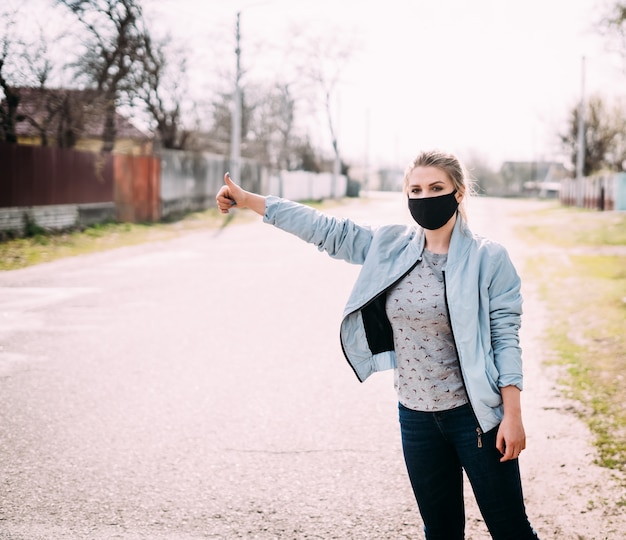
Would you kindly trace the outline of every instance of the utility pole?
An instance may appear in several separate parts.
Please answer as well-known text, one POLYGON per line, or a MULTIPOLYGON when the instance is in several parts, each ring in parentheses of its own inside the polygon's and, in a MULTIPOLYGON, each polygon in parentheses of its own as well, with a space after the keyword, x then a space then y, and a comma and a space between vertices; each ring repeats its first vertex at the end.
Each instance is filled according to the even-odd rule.
POLYGON ((235 84, 234 101, 231 118, 231 134, 230 157, 230 172, 231 176, 235 182, 240 182, 240 154, 241 138, 242 116, 242 95, 240 86, 241 70, 240 26, 240 12, 237 12, 236 23, 236 63, 235 84))
POLYGON ((369 154, 370 132, 370 109, 369 106, 366 110, 365 121, 365 141, 364 164, 363 188, 366 193, 369 189, 369 154))
POLYGON ((580 207, 583 202, 583 184, 585 156, 586 152, 585 143, 585 58, 583 55, 581 66, 581 94, 578 115, 578 131, 577 154, 576 170, 577 192, 577 198, 576 205, 580 207))

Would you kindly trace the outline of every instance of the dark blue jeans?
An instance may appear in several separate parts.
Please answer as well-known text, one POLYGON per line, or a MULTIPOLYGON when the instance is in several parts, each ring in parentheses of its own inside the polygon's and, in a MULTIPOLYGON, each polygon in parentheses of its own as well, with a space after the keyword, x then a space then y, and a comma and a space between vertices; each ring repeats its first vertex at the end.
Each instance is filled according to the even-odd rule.
POLYGON ((478 444, 478 424, 469 405, 442 412, 420 412, 409 409, 399 404, 399 412, 404 456, 410 480, 424 524, 426 540, 460 540, 464 538, 465 518, 462 469, 466 471, 479 507, 492 538, 498 540, 517 540, 538 539, 527 518, 524 504, 518 463, 517 459, 500 463, 501 454, 495 447, 497 428, 481 435, 481 445, 478 444))

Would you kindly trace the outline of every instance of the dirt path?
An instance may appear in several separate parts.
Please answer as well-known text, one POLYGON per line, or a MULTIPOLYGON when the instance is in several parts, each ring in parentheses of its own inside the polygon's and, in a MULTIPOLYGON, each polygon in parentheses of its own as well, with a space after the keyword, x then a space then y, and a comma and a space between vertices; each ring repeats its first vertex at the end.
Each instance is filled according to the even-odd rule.
POLYGON ((525 492, 528 503, 528 510, 543 538, 588 540, 619 539, 626 537, 626 513, 616 503, 624 498, 625 493, 610 470, 600 467, 594 463, 597 453, 593 445, 593 436, 587 427, 574 413, 582 406, 565 398, 558 384, 559 370, 544 365, 549 354, 542 342, 542 333, 548 322, 548 316, 532 285, 528 284, 525 291, 526 305, 525 326, 521 336, 524 349, 526 390, 523 395, 525 425, 528 436, 528 449, 521 458, 525 481, 525 492))
POLYGON ((524 267, 530 252, 528 246, 515 237, 513 228, 519 219, 518 212, 527 210, 540 203, 525 201, 503 200, 497 205, 490 205, 488 201, 475 201, 473 228, 484 229, 486 234, 504 243, 509 250, 523 278, 524 314, 521 336, 524 355, 525 377, 525 389, 522 395, 528 447, 520 459, 529 516, 543 539, 614 540, 626 538, 626 512, 616 504, 626 496, 611 471, 593 464, 597 454, 592 442, 593 437, 586 425, 574 413, 581 405, 565 398, 559 386, 559 368, 546 366, 550 353, 543 340, 543 333, 549 324, 549 315, 538 294, 537 285, 524 267))

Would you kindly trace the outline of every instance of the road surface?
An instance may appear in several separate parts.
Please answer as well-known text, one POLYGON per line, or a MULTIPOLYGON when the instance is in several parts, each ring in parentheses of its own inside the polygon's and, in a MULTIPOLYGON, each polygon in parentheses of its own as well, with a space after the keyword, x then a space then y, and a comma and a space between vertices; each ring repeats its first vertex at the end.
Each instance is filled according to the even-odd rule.
MULTIPOLYGON (((331 259, 293 237, 260 222, 238 224, 236 220, 224 229, 190 233, 178 239, 72 258, 0 274, 0 540, 91 540, 302 539, 422 539, 422 526, 403 465, 391 372, 376 375, 361 385, 343 358, 338 337, 341 312, 359 268, 331 259)), ((520 457, 530 518, 543 539, 623 539, 626 521, 613 504, 620 493, 608 472, 595 466, 589 434, 557 391, 556 374, 541 366, 547 354, 540 338, 547 316, 530 281, 525 281, 526 311, 523 336, 527 384, 523 396, 529 448, 520 457)), ((472 208, 472 226, 507 244, 522 273, 527 250, 511 233, 518 211, 538 203, 477 199, 472 208)), ((374 225, 408 219, 401 194, 372 195, 329 210, 374 225)), ((468 489, 468 540, 489 538, 468 489)))

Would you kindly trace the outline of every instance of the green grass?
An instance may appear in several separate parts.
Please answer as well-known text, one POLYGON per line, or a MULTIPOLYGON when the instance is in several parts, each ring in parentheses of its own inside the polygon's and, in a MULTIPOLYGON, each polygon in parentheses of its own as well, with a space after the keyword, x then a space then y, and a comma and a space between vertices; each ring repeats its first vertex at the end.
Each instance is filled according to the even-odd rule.
POLYGON ((564 367, 563 383, 566 395, 580 402, 582 406, 578 412, 591 429, 598 452, 598 463, 605 467, 626 473, 626 214, 611 212, 596 212, 559 207, 542 210, 527 216, 527 225, 520 227, 520 234, 540 253, 529 260, 527 269, 540 283, 540 291, 549 308, 552 322, 546 333, 547 343, 554 356, 553 361, 564 367))
MULTIPOLYGON (((191 213, 176 221, 140 224, 122 223, 112 223, 96 224, 85 229, 59 233, 50 233, 33 223, 29 224, 26 238, 16 238, 0 241, 0 271, 13 270, 62 258, 92 253, 147 242, 168 240, 192 230, 217 229, 233 222, 240 223, 248 222, 258 217, 253 212, 245 210, 237 210, 227 215, 222 215, 217 209, 213 208, 201 212, 191 213)), ((304 204, 320 209, 330 208, 347 203, 351 199, 330 199, 321 201, 303 201, 304 204)))
POLYGON ((253 216, 247 212, 239 212, 224 216, 215 209, 210 209, 205 211, 191 214, 176 222, 168 223, 137 224, 125 223, 109 223, 93 225, 85 229, 60 233, 48 233, 38 230, 28 237, 6 240, 0 243, 0 271, 18 269, 66 257, 92 253, 125 246, 141 244, 146 242, 168 240, 189 231, 221 227, 235 219, 238 223, 250 220, 253 216))
POLYGON ((530 221, 523 232, 525 237, 563 247, 598 246, 621 246, 626 245, 626 213, 608 212, 602 212, 550 205, 544 209, 536 212, 529 216, 530 221))

